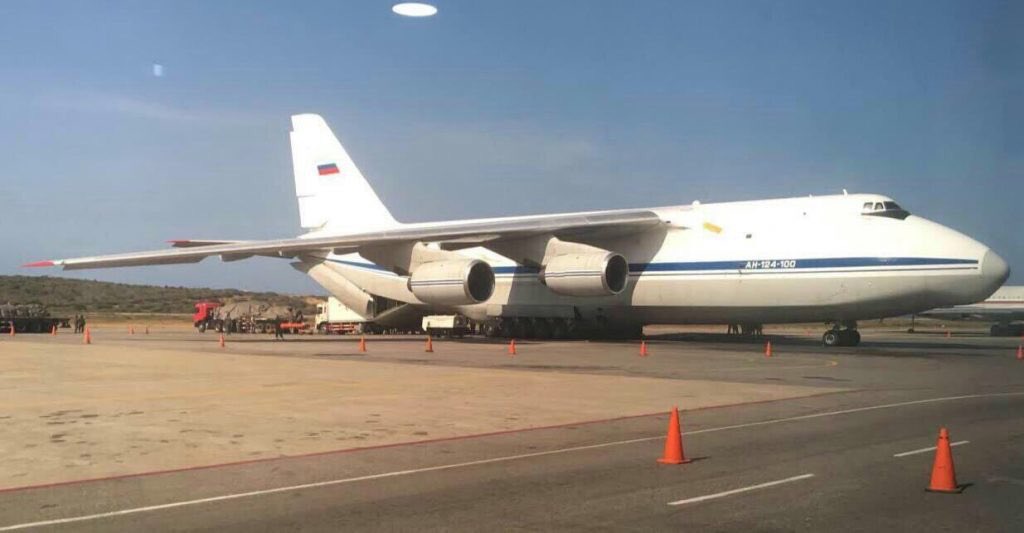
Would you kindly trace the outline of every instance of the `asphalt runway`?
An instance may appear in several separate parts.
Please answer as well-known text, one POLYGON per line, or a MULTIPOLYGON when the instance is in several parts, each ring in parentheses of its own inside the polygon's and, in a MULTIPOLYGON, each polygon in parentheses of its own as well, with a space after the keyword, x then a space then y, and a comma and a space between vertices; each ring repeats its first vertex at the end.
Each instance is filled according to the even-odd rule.
MULTIPOLYGON (((637 357, 635 343, 522 342, 515 358, 507 356, 501 343, 476 340, 436 341, 434 354, 423 353, 421 340, 370 337, 366 354, 359 353, 354 339, 304 338, 275 343, 262 338, 229 337, 229 346, 253 358, 380 362, 416 372, 418 368, 496 368, 534 374, 617 376, 819 387, 827 390, 799 398, 758 401, 681 412, 688 465, 659 465, 668 412, 593 421, 334 451, 207 467, 0 491, 0 530, 102 531, 121 530, 216 531, 580 530, 823 531, 932 530, 1021 531, 1024 527, 1024 364, 1014 358, 1018 339, 996 339, 965 333, 952 336, 866 332, 861 347, 823 349, 812 335, 772 336, 774 357, 764 358, 761 342, 698 334, 654 336, 648 358, 637 357), (967 488, 957 495, 925 493, 939 427, 950 429, 958 482, 967 488)), ((111 335, 102 340, 112 345, 189 346, 201 353, 219 353, 213 337, 168 333, 143 338, 111 335)))

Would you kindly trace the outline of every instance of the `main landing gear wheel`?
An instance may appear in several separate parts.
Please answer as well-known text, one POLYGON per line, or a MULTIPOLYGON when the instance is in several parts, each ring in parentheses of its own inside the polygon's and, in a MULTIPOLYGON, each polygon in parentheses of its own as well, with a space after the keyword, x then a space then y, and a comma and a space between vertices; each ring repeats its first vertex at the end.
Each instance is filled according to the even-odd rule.
POLYGON ((829 347, 837 346, 840 344, 839 337, 839 332, 834 330, 830 330, 823 333, 822 341, 824 346, 829 347))
POLYGON ((480 329, 482 334, 487 337, 492 338, 500 337, 501 333, 500 328, 498 324, 492 321, 490 321, 483 324, 480 329))
POLYGON ((533 328, 533 336, 538 339, 544 340, 552 338, 552 329, 549 321, 543 319, 535 319, 532 324, 533 328))
POLYGON ((990 327, 990 335, 994 337, 1007 336, 1020 336, 1024 335, 1024 325, 1020 324, 999 324, 997 323, 990 327))
POLYGON ((842 333, 846 333, 848 336, 848 341, 847 346, 858 346, 861 340, 861 336, 857 330, 847 330, 842 333))
POLYGON ((823 345, 827 347, 840 346, 856 346, 860 344, 861 337, 858 331, 853 329, 839 330, 834 329, 824 332, 822 339, 823 345))
POLYGON ((568 334, 568 329, 566 324, 564 320, 560 319, 553 319, 550 326, 551 334, 552 339, 560 340, 566 338, 568 334))

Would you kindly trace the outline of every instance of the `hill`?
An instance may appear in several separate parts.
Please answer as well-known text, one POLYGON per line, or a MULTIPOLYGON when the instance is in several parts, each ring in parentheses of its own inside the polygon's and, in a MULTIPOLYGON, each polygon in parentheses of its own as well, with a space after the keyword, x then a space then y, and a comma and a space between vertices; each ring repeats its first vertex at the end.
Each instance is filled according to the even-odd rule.
POLYGON ((81 312, 128 313, 193 313, 193 303, 200 300, 224 300, 254 299, 301 309, 307 314, 313 311, 313 297, 282 294, 271 292, 251 292, 234 289, 220 289, 138 285, 44 276, 0 276, 0 303, 37 304, 47 307, 53 315, 81 312))

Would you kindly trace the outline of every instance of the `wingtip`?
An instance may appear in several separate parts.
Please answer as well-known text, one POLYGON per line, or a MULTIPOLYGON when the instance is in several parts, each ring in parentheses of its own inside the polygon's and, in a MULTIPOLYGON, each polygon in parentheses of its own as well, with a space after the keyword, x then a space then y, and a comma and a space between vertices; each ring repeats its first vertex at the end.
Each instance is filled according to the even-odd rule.
POLYGON ((46 260, 44 261, 39 261, 27 263, 22 265, 22 267, 27 268, 46 267, 50 267, 55 266, 55 262, 51 260, 46 260))

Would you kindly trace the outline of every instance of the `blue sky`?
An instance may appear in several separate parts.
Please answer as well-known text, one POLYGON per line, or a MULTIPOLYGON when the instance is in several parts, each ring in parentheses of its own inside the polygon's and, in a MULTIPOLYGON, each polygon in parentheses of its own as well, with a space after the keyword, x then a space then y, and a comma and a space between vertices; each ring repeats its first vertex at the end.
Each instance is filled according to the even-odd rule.
MULTIPOLYGON (((912 211, 962 231, 994 247, 1016 269, 1011 281, 1024 282, 1024 250, 1020 218, 1024 187, 1024 6, 1019 2, 637 1, 437 1, 438 16, 411 20, 390 13, 391 1, 325 2, 1 2, 0 9, 0 173, 6 185, 0 204, 6 225, 0 274, 29 273, 17 266, 28 260, 158 248, 169 238, 271 238, 299 233, 287 138, 290 113, 315 112, 325 117, 398 220, 415 221, 836 193, 841 190, 890 194, 912 211), (153 63, 163 65, 163 77, 153 76, 153 63)), ((227 264, 212 259, 198 265, 49 273, 115 281, 323 293, 284 261, 260 259, 227 264)))

